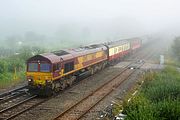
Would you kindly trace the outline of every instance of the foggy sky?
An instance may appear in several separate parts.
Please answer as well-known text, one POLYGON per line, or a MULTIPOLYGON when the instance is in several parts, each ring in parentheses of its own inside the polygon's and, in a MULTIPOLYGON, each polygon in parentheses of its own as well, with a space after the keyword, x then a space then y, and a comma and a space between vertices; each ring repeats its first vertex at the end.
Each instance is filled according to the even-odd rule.
POLYGON ((0 38, 10 35, 17 34, 23 34, 27 31, 34 31, 42 34, 49 35, 54 35, 57 30, 63 25, 72 25, 85 27, 89 27, 93 31, 98 31, 102 30, 101 35, 104 31, 105 33, 112 32, 109 36, 120 34, 124 37, 135 36, 168 30, 174 34, 180 34, 180 13, 180 0, 0 0, 0 38))

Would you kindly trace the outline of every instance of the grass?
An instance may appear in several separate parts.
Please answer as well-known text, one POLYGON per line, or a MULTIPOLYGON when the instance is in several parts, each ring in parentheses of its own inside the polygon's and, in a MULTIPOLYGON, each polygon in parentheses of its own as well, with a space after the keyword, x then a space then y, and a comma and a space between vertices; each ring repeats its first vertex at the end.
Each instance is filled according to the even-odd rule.
POLYGON ((19 71, 16 75, 16 78, 14 74, 14 73, 9 72, 1 74, 0 75, 0 89, 5 88, 10 86, 15 85, 20 82, 24 80, 25 80, 25 74, 22 70, 20 73, 19 71))
POLYGON ((167 67, 159 73, 150 73, 145 75, 145 81, 137 95, 137 96, 132 99, 129 103, 124 103, 124 108, 123 113, 128 115, 127 116, 126 120, 147 120, 145 119, 152 120, 176 120, 180 119, 180 74, 175 68, 171 67, 167 67))
POLYGON ((0 88, 3 88, 8 85, 12 82, 12 79, 13 77, 11 73, 3 73, 5 74, 0 74, 0 88))

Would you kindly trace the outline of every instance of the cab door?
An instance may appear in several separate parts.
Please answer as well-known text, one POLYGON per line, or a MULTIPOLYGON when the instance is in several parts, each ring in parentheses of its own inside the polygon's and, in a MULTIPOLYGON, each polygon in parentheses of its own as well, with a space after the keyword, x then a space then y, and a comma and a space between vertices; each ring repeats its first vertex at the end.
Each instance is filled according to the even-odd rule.
POLYGON ((61 68, 61 64, 59 63, 54 63, 53 66, 53 76, 54 78, 60 76, 61 68))

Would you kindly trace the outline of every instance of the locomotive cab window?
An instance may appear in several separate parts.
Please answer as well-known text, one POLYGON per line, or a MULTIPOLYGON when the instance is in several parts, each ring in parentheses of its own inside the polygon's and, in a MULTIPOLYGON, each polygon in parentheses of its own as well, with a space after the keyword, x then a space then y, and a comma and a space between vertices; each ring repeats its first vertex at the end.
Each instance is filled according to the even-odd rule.
POLYGON ((28 63, 28 71, 31 72, 37 72, 38 70, 38 64, 36 63, 28 63))
POLYGON ((65 63, 64 68, 64 73, 66 73, 70 71, 74 70, 74 62, 67 62, 69 63, 65 63))
POLYGON ((46 63, 41 63, 40 66, 40 72, 50 72, 50 64, 46 63))

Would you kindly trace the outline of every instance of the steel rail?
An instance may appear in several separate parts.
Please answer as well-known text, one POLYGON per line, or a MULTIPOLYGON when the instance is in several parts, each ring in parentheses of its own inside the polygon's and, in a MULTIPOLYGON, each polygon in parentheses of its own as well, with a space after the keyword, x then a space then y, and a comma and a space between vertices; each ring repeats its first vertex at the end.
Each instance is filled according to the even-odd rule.
POLYGON ((27 86, 21 86, 23 87, 19 87, 11 90, 7 92, 4 92, 0 94, 0 98, 2 98, 13 93, 27 88, 27 86))
POLYGON ((21 93, 14 95, 6 97, 8 98, 4 98, 0 101, 0 105, 6 102, 12 100, 10 99, 14 99, 21 96, 26 94, 26 92, 21 92, 21 93))
POLYGON ((37 103, 26 108, 20 111, 15 114, 10 116, 10 117, 4 119, 6 120, 10 120, 18 116, 31 109, 43 103, 48 100, 50 99, 45 99, 37 103))
POLYGON ((15 104, 4 109, 0 110, 0 114, 1 114, 16 107, 20 105, 33 99, 37 97, 37 95, 34 95, 26 99, 15 104))
MULTIPOLYGON (((74 120, 80 120, 82 118, 92 109, 99 103, 103 100, 111 93, 115 90, 114 89, 118 88, 124 81, 128 80, 131 75, 137 70, 135 68, 131 73, 127 75, 127 77, 117 84, 106 94, 93 105, 87 110, 85 111, 77 118, 74 120)), ((141 67, 143 65, 142 63, 141 67)), ((139 67, 140 67, 140 66, 139 65, 139 67)))
MULTIPOLYGON (((78 104, 83 103, 81 102, 87 99, 87 98, 91 96, 96 92, 98 91, 105 86, 112 82, 112 80, 116 79, 118 77, 122 74, 127 70, 128 70, 128 67, 132 64, 134 63, 131 63, 123 69, 119 74, 115 76, 111 79, 102 85, 91 93, 89 94, 78 102, 73 105, 67 109, 59 115, 53 119, 56 120, 63 116, 72 109, 76 107, 78 104)), ((112 89, 116 86, 114 86, 110 91, 109 93, 105 95, 102 99, 103 99, 113 91, 115 89, 112 89)), ((101 100, 97 103, 95 104, 98 104, 101 100)))

